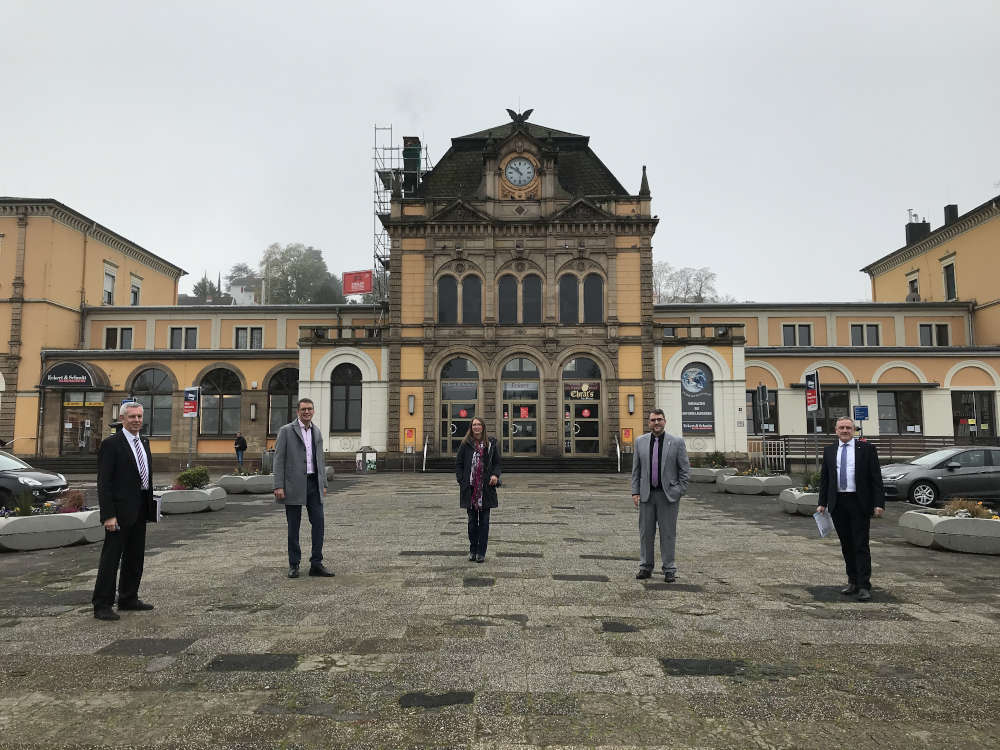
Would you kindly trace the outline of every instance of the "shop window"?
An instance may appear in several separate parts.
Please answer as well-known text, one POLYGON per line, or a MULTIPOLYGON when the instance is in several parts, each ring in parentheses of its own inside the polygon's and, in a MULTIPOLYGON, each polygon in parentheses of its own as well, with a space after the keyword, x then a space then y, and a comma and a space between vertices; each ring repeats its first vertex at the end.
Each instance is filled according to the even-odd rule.
MULTIPOLYGON (((828 434, 835 434, 835 427, 837 419, 844 417, 850 417, 850 407, 849 390, 828 390, 824 388, 821 394, 822 407, 816 412, 816 422, 817 432, 828 434)), ((807 423, 811 421, 807 416, 807 423)))
POLYGON ((975 442, 980 439, 993 439, 997 433, 995 421, 996 415, 995 394, 988 391, 952 391, 951 395, 953 419, 953 433, 957 442, 975 442))
POLYGON ((201 381, 200 434, 207 436, 231 436, 240 430, 241 414, 241 384, 237 375, 229 369, 218 368, 209 372, 201 381))
POLYGON ((133 329, 130 327, 109 327, 105 329, 105 350, 112 350, 118 349, 122 350, 132 350, 132 337, 133 329))
POLYGON ((283 425, 288 424, 297 417, 298 368, 285 368, 276 373, 271 379, 268 388, 268 435, 275 435, 283 425))
POLYGON ((515 277, 510 275, 503 275, 498 282, 498 303, 497 316, 498 324, 513 324, 517 323, 517 281, 515 277))
POLYGON ((920 391, 878 391, 877 398, 879 429, 880 434, 922 434, 922 399, 920 391))
POLYGON ((462 324, 481 325, 482 315, 482 280, 477 276, 469 275, 462 279, 462 324))
POLYGON ((142 370, 136 377, 132 386, 132 397, 144 407, 144 417, 141 434, 148 436, 170 436, 171 430, 173 388, 170 376, 165 370, 157 368, 142 370))
POLYGON ((443 324, 456 324, 458 321, 458 288, 457 279, 453 276, 447 275, 441 277, 438 281, 437 287, 438 305, 438 323, 443 324))
POLYGON ((331 378, 332 392, 331 415, 331 433, 357 433, 361 432, 362 404, 362 375, 360 370, 356 365, 348 363, 339 364, 334 370, 331 378))
POLYGON ((584 323, 603 323, 603 280, 598 274, 588 274, 584 281, 583 288, 584 318, 584 323))
POLYGON ((784 324, 782 327, 782 340, 783 346, 793 347, 798 346, 804 347, 812 345, 811 324, 784 324))
POLYGON ((919 324, 919 342, 921 346, 949 346, 949 324, 931 323, 930 324, 919 324))
POLYGON ((542 279, 536 275, 528 275, 522 281, 522 319, 523 323, 541 323, 542 319, 542 279))
POLYGON ((579 302, 578 279, 574 275, 568 274, 559 279, 559 322, 564 325, 575 325, 579 323, 579 302))
POLYGON ((746 422, 748 435, 773 435, 778 433, 778 414, 777 391, 773 389, 768 389, 766 402, 762 402, 758 389, 746 390, 747 417, 746 422))
POLYGON ((850 328, 851 338, 851 345, 856 347, 867 346, 879 346, 879 328, 878 324, 851 324, 850 328))

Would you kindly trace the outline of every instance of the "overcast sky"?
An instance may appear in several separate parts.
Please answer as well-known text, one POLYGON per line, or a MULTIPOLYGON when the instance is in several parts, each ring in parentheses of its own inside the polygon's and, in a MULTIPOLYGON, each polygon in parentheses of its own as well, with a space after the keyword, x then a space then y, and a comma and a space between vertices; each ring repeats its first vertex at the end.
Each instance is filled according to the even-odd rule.
POLYGON ((318 2, 48 2, 4 0, 0 12, 5 31, 0 49, 0 195, 54 198, 186 269, 184 292, 206 271, 213 279, 238 261, 255 265, 267 244, 300 242, 321 248, 331 272, 371 268, 373 125, 393 125, 395 137, 419 135, 437 161, 452 138, 509 121, 504 109, 533 109, 532 122, 591 136, 591 148, 634 194, 646 163, 659 228, 653 239, 655 260, 714 269, 719 293, 762 302, 869 299, 870 285, 859 268, 902 245, 908 208, 940 226, 945 203, 958 203, 961 214, 1000 193, 1000 4, 993 0, 955 0, 946 4, 916 0, 607 3, 582 0, 521 4, 421 2, 342 3, 318 2))

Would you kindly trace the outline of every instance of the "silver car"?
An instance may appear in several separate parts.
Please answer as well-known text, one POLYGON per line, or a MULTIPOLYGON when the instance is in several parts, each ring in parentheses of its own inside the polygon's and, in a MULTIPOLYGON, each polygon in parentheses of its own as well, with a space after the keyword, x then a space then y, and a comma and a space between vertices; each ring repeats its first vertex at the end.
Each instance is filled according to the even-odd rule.
POLYGON ((934 451, 917 457, 906 463, 897 463, 881 466, 886 498, 908 500, 920 506, 930 507, 947 498, 960 497, 979 500, 1000 498, 1000 448, 968 446, 957 446, 934 451))

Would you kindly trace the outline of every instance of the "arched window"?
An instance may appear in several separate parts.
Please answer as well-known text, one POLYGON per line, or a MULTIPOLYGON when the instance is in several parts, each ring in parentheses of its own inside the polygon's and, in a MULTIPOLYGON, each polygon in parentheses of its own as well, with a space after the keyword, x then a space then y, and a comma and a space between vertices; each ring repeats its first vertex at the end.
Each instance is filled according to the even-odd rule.
POLYGON ((362 423, 362 375, 360 370, 356 365, 349 363, 339 364, 334 370, 331 378, 332 390, 331 433, 360 433, 362 423))
POLYGON ((600 368, 594 360, 588 357, 578 357, 569 361, 564 367, 562 377, 565 380, 601 380, 601 372, 600 368))
POLYGON ((498 286, 498 324, 513 324, 517 323, 517 281, 515 277, 510 275, 504 275, 499 279, 498 286))
POLYGON ((132 396, 143 406, 144 416, 141 434, 148 436, 167 436, 171 435, 172 382, 168 373, 158 368, 151 368, 141 372, 135 379, 132 386, 132 396))
POLYGON ((445 324, 456 324, 458 319, 458 296, 457 279, 453 276, 447 275, 441 277, 438 281, 437 287, 438 297, 438 323, 445 324))
POLYGON ((220 368, 211 371, 205 375, 201 382, 200 434, 208 436, 234 435, 240 430, 241 384, 237 374, 227 369, 220 368))
POLYGON ((283 425, 290 423, 297 417, 298 368, 286 368, 279 371, 271 378, 268 388, 268 433, 273 435, 277 433, 283 425))
POLYGON ((540 277, 536 275, 528 275, 522 281, 522 321, 527 324, 532 323, 541 323, 542 319, 542 281, 540 277))
POLYGON ((562 325, 574 325, 579 323, 579 302, 578 281, 577 277, 571 274, 563 275, 559 280, 559 305, 560 313, 559 320, 562 325))
POLYGON ((473 275, 468 275, 463 278, 462 283, 462 324, 480 324, 482 319, 482 283, 480 277, 473 275))
POLYGON ((602 323, 604 318, 603 315, 603 279, 597 274, 592 273, 587 275, 584 281, 583 289, 584 309, 584 323, 602 323))

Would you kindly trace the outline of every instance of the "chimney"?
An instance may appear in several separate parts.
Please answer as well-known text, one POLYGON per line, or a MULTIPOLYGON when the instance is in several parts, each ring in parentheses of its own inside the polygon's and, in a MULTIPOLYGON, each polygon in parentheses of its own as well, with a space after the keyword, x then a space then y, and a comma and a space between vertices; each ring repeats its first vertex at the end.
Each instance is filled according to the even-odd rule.
POLYGON ((905 227, 906 245, 908 246, 917 242, 927 237, 930 233, 930 224, 925 220, 920 222, 912 221, 907 223, 905 227))
POLYGON ((409 197, 415 193, 420 180, 421 164, 421 143, 419 137, 403 136, 403 183, 402 188, 404 197, 409 197))
POLYGON ((949 204, 944 207, 944 222, 945 226, 952 224, 958 219, 958 208, 957 204, 949 204))

